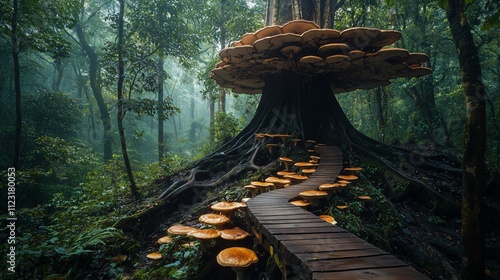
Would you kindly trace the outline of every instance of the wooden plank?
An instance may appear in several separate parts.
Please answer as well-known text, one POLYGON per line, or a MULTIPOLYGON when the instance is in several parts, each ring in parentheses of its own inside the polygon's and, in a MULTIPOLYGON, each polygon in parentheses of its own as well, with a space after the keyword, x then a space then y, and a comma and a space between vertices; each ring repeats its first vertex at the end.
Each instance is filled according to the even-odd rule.
POLYGON ((359 250, 372 249, 377 247, 370 244, 360 242, 353 241, 349 243, 340 243, 325 245, 297 245, 292 247, 286 244, 282 243, 290 252, 294 254, 303 253, 327 252, 345 251, 350 250, 359 250))
POLYGON ((294 235, 281 235, 279 238, 280 241, 304 240, 306 240, 314 238, 344 238, 357 237, 341 228, 338 229, 344 230, 339 232, 317 233, 310 233, 294 235))
POLYGON ((333 225, 324 222, 319 219, 315 222, 311 223, 302 223, 298 221, 295 221, 291 223, 281 224, 269 224, 265 226, 268 229, 278 229, 291 228, 295 228, 299 229, 304 228, 308 229, 309 228, 320 228, 324 227, 329 229, 333 227, 333 225))
POLYGON ((295 256, 299 259, 304 262, 327 260, 343 258, 351 258, 371 256, 388 255, 388 253, 378 248, 371 248, 367 249, 354 250, 338 251, 320 252, 302 253, 296 253, 295 256))
POLYGON ((362 269, 388 268, 391 267, 408 267, 408 265, 400 260, 391 255, 382 255, 378 256, 371 256, 352 258, 347 258, 328 260, 312 261, 307 263, 307 265, 311 271, 319 271, 323 272, 332 271, 340 271, 362 269))
POLYGON ((295 228, 297 229, 291 228, 282 228, 266 230, 271 235, 289 234, 298 233, 296 234, 303 233, 309 233, 313 232, 318 233, 326 233, 337 232, 341 232, 342 230, 337 227, 322 227, 318 228, 308 228, 310 229, 304 228, 295 228))
POLYGON ((397 267, 395 268, 389 268, 367 269, 345 271, 331 272, 314 272, 312 275, 312 279, 317 280, 330 280, 334 279, 351 280, 371 280, 375 279, 378 280, 382 279, 385 280, 424 280, 428 278, 414 269, 410 267, 397 267))

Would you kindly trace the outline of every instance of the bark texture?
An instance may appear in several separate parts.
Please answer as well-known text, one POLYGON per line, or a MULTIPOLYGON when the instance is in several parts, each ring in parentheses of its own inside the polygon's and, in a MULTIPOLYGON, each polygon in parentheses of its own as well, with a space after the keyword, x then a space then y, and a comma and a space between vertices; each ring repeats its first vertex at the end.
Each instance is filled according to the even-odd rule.
POLYGON ((485 89, 482 82, 480 62, 478 54, 464 9, 464 0, 448 0, 447 16, 455 45, 458 53, 465 99, 466 111, 465 138, 462 166, 463 171, 462 180, 462 224, 461 228, 462 238, 462 264, 461 279, 485 279, 484 249, 484 231, 482 221, 482 198, 484 182, 484 163, 486 136, 485 115, 485 89))

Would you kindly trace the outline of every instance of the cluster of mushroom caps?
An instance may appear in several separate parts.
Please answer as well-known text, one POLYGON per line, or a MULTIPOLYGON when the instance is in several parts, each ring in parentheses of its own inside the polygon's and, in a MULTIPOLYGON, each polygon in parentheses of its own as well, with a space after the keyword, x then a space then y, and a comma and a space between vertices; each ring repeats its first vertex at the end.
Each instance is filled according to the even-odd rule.
MULTIPOLYGON (((310 205, 313 206, 318 206, 320 200, 325 198, 328 199, 335 193, 339 193, 343 191, 347 186, 359 178, 357 176, 351 173, 363 170, 361 167, 347 167, 343 169, 343 174, 337 176, 337 180, 335 182, 322 184, 316 189, 312 190, 308 190, 300 192, 299 195, 303 200, 295 200, 290 202, 298 206, 304 207, 304 208, 310 205)), ((356 198, 359 200, 363 207, 367 201, 371 200, 370 196, 363 195, 356 198)), ((341 210, 348 208, 348 205, 337 205, 336 207, 341 210)))
POLYGON ((212 71, 212 77, 221 87, 231 88, 234 93, 260 94, 264 87, 266 75, 280 73, 284 71, 291 71, 304 74, 308 76, 321 75, 331 82, 331 88, 334 93, 347 92, 356 89, 367 89, 390 84, 389 79, 404 77, 418 77, 432 73, 430 69, 421 65, 428 60, 428 55, 421 53, 409 53, 406 49, 398 48, 382 48, 396 42, 401 37, 401 33, 397 31, 362 27, 355 27, 340 31, 333 29, 321 29, 314 22, 302 20, 295 20, 281 26, 275 25, 262 28, 253 33, 247 33, 237 42, 219 52, 221 60, 212 71))
MULTIPOLYGON (((248 232, 238 227, 226 228, 227 225, 231 224, 231 221, 237 211, 246 208, 246 202, 218 202, 211 205, 211 209, 218 213, 210 213, 199 216, 198 221, 206 225, 208 227, 199 229, 194 227, 183 225, 173 225, 167 229, 168 235, 162 237, 157 240, 157 244, 167 244, 175 241, 171 236, 183 236, 192 239, 198 240, 203 248, 208 248, 212 241, 216 241, 219 238, 226 240, 235 241, 242 240, 250 236, 248 232)), ((231 247, 223 250, 217 255, 217 260, 220 265, 232 267, 237 274, 239 279, 242 279, 245 268, 258 261, 256 254, 252 250, 242 247, 231 247)), ((160 260, 164 256, 159 252, 153 252, 147 255, 147 258, 151 260, 160 260)), ((193 241, 181 244, 184 247, 194 246, 194 242, 193 241)))
MULTIPOLYGON (((287 157, 279 157, 280 163, 284 165, 285 170, 277 172, 277 176, 272 176, 268 177, 262 181, 254 181, 243 187, 247 190, 251 192, 251 196, 252 198, 261 193, 274 189, 286 188, 292 185, 300 183, 304 181, 312 174, 316 171, 320 157, 314 154, 311 154, 309 162, 295 161, 291 158, 287 157), (296 171, 291 171, 293 167, 296 171)), ((284 134, 279 134, 257 133, 255 136, 257 142, 262 142, 266 139, 280 139, 277 141, 273 141, 265 146, 269 148, 269 153, 273 153, 273 149, 283 147, 289 138, 295 147, 302 139, 291 139, 292 135, 284 134)), ((315 153, 314 146, 319 146, 323 144, 316 144, 316 140, 305 140, 305 147, 310 153, 315 153)))

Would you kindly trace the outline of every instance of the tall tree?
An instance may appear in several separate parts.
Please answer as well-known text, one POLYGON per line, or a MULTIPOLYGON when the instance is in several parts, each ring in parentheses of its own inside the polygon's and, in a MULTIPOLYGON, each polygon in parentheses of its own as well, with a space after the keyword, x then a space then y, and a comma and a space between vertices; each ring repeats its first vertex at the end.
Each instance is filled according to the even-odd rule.
POLYGON ((465 137, 462 164, 463 173, 462 178, 462 209, 461 213, 462 255, 462 264, 461 279, 485 279, 484 246, 484 231, 482 221, 482 201, 485 169, 484 164, 486 141, 486 120, 485 88, 483 83, 479 56, 465 11, 465 0, 447 0, 446 5, 446 14, 457 51, 460 65, 466 109, 465 137))
POLYGON ((82 18, 85 13, 85 0, 82 0, 82 8, 80 20, 75 27, 75 29, 80 46, 85 53, 87 57, 89 65, 89 80, 91 89, 99 109, 100 117, 103 129, 103 158, 105 162, 112 158, 112 144, 111 131, 112 127, 111 123, 111 119, 107 104, 103 96, 101 80, 100 74, 101 68, 99 61, 99 56, 93 46, 90 45, 87 40, 87 36, 84 30, 84 25, 93 17, 98 15, 100 7, 91 13, 91 15, 86 19, 82 18))
MULTIPOLYGON (((225 48, 226 46, 226 0, 220 0, 220 36, 219 41, 221 49, 225 48)), ((219 87, 219 109, 218 107, 219 112, 221 112, 225 113, 226 111, 226 91, 223 87, 219 87)))
POLYGON ((13 10, 11 22, 11 30, 10 35, 12 46, 12 50, 14 69, 14 78, 16 102, 16 124, 15 141, 13 162, 13 166, 17 171, 19 168, 20 154, 21 140, 22 124, 21 101, 20 69, 19 60, 19 52, 17 40, 17 23, 18 19, 19 7, 18 0, 14 0, 13 5, 13 10))
POLYGON ((129 180, 129 186, 132 193, 136 200, 140 198, 140 195, 138 191, 131 167, 130 160, 128 154, 123 124, 124 112, 124 106, 123 85, 125 76, 124 57, 124 20, 125 0, 119 0, 118 32, 118 41, 117 45, 118 59, 118 73, 117 96, 117 104, 118 108, 117 115, 118 128, 120 139, 122 154, 124 162, 126 168, 126 172, 129 180))
POLYGON ((70 52, 70 45, 62 35, 60 31, 67 27, 72 27, 76 22, 77 11, 79 8, 79 3, 75 1, 47 1, 42 3, 38 1, 10 1, 0 0, 0 4, 2 7, 2 13, 0 13, 0 22, 10 24, 0 24, 0 31, 10 38, 13 62, 14 82, 14 87, 16 102, 16 125, 14 141, 13 165, 16 169, 20 167, 22 131, 21 95, 22 97, 21 84, 21 77, 20 54, 28 50, 32 50, 49 55, 54 60, 68 56, 70 52))

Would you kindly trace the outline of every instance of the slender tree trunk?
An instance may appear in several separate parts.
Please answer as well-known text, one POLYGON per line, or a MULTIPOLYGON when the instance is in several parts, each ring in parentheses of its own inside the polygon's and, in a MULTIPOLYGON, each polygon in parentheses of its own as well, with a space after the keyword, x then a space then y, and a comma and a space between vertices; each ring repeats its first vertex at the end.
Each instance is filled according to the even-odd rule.
POLYGON ((214 124, 215 116, 215 102, 213 99, 213 97, 210 97, 209 101, 210 121, 210 143, 213 143, 215 139, 213 133, 212 134, 214 124))
POLYGON ((464 9, 464 0, 448 0, 447 17, 458 54, 462 78, 466 108, 465 140, 462 164, 463 171, 462 180, 462 222, 461 226, 462 240, 462 264, 461 279, 485 279, 484 244, 484 231, 482 221, 482 201, 486 134, 485 111, 485 89, 482 82, 480 61, 464 9))
POLYGON ((130 161, 128 155, 126 141, 124 131, 123 123, 124 113, 123 109, 124 105, 123 87, 124 77, 125 77, 124 68, 123 50, 124 40, 124 0, 119 0, 120 6, 118 28, 118 83, 117 87, 118 107, 117 119, 122 153, 125 166, 130 185, 130 190, 137 201, 141 197, 137 189, 137 188, 132 171, 130 161))
POLYGON ((54 67, 56 72, 53 81, 52 86, 52 90, 55 91, 59 91, 60 85, 63 78, 64 68, 60 60, 58 58, 54 63, 54 67))
MULTIPOLYGON (((220 37, 220 41, 221 49, 224 49, 226 45, 225 46, 226 40, 226 18, 225 20, 226 14, 226 0, 221 0, 220 3, 221 7, 220 5, 221 18, 219 26, 221 31, 220 37)), ((219 87, 219 108, 218 106, 219 112, 226 112, 226 92, 225 88, 221 87, 219 87)))
POLYGON ((88 43, 80 23, 78 23, 75 28, 80 44, 82 48, 85 52, 89 60, 89 74, 90 84, 93 94, 98 106, 100 114, 100 118, 103 126, 103 155, 104 161, 109 161, 112 157, 111 125, 111 118, 107 106, 106 102, 104 100, 99 79, 99 67, 98 56, 95 51, 88 43))
MULTIPOLYGON (((164 156, 164 146, 165 148, 164 139, 164 122, 163 115, 164 113, 163 106, 159 106, 158 111, 158 159, 160 163, 164 156)), ((158 60, 158 103, 162 105, 164 98, 164 78, 165 80, 163 67, 164 59, 163 54, 160 54, 158 60)))
POLYGON ((22 124, 21 101, 20 69, 19 57, 19 53, 17 39, 17 26, 19 7, 18 0, 13 0, 13 13, 11 23, 11 30, 10 35, 11 39, 13 60, 14 68, 14 77, 16 112, 16 126, 14 152, 13 159, 13 163, 12 167, 18 170, 20 165, 20 155, 22 124))
POLYGON ((89 132, 90 136, 89 138, 94 141, 97 139, 97 134, 95 122, 94 115, 93 107, 90 101, 90 97, 83 77, 79 68, 75 65, 73 65, 74 72, 76 77, 77 77, 78 89, 78 98, 82 98, 83 92, 85 96, 85 100, 87 101, 89 110, 89 132))
POLYGON ((376 99, 377 116, 379 129, 379 138, 381 142, 384 142, 385 138, 385 125, 384 110, 384 106, 382 102, 382 94, 384 94, 381 88, 382 87, 378 87, 375 95, 376 99))

